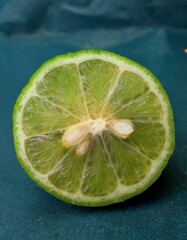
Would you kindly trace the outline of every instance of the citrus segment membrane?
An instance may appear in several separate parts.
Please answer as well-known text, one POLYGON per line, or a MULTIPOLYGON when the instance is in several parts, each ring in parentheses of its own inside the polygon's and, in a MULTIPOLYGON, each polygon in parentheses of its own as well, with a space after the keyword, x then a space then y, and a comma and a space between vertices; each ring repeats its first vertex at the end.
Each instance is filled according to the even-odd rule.
POLYGON ((51 183, 56 187, 60 189, 64 190, 70 193, 75 193, 79 191, 80 189, 80 184, 82 180, 82 176, 84 168, 86 158, 85 155, 82 157, 77 157, 74 151, 73 150, 69 150, 68 152, 55 168, 50 172, 48 178, 51 183))
POLYGON ((63 66, 57 67, 53 69, 45 75, 42 81, 38 84, 36 88, 37 94, 41 95, 41 96, 46 98, 53 103, 59 106, 59 107, 62 106, 70 113, 75 115, 81 119, 84 119, 86 116, 86 111, 84 101, 84 97, 82 89, 82 82, 79 75, 79 69, 77 65, 75 64, 68 64, 63 66))
POLYGON ((110 90, 114 85, 118 77, 120 72, 118 67, 110 62, 99 60, 100 59, 97 59, 93 60, 85 61, 79 64, 80 73, 85 93, 86 101, 88 108, 90 117, 94 119, 100 116, 101 111, 105 102, 106 98, 108 95, 110 90))
POLYGON ((172 111, 168 98, 157 79, 147 70, 135 63, 112 53, 98 50, 89 50, 57 57, 47 63, 33 76, 31 81, 20 97, 15 107, 14 120, 14 133, 16 150, 21 163, 30 176, 40 185, 49 192, 61 199, 75 204, 87 206, 100 206, 124 200, 141 192, 151 185, 160 175, 168 160, 174 148, 174 127, 172 111))
POLYGON ((66 127, 69 125, 76 123, 78 120, 68 113, 61 108, 48 101, 47 100, 40 97, 34 96, 28 100, 23 110, 22 120, 22 124, 24 133, 28 136, 34 136, 34 135, 46 133, 64 129, 66 127))
POLYGON ((125 186, 125 185, 129 186, 137 183, 142 180, 150 169, 151 165, 151 160, 140 152, 135 149, 128 144, 127 144, 125 140, 122 140, 108 133, 104 135, 104 140, 106 143, 107 148, 116 174, 121 184, 125 186))
POLYGON ((135 149, 139 151, 143 154, 151 159, 157 159, 164 148, 166 135, 165 130, 163 125, 159 123, 135 123, 134 125, 135 131, 134 129, 134 134, 129 138, 128 138, 126 142, 135 149))
POLYGON ((138 98, 134 101, 130 102, 126 105, 123 106, 118 110, 114 113, 115 117, 120 118, 125 118, 123 117, 129 118, 134 122, 142 122, 140 121, 147 122, 151 122, 155 121, 162 122, 163 120, 164 115, 162 107, 160 101, 156 95, 152 92, 147 92, 149 93, 144 94, 138 98))
POLYGON ((124 71, 120 75, 116 85, 112 94, 102 110, 102 116, 108 115, 110 110, 112 114, 113 113, 114 113, 124 109, 125 104, 130 103, 136 99, 143 95, 148 91, 149 91, 149 87, 147 83, 138 75, 132 72, 128 71, 124 71))
POLYGON ((82 179, 81 192, 83 195, 94 196, 104 196, 112 192, 117 188, 118 184, 118 180, 114 170, 112 166, 110 156, 109 154, 103 145, 101 138, 97 136, 92 143, 92 148, 90 153, 87 158, 88 158, 85 167, 85 171, 82 179))
POLYGON ((30 161, 34 169, 39 172, 43 174, 47 173, 63 158, 66 151, 62 146, 61 142, 60 142, 62 134, 61 132, 55 132, 50 134, 35 136, 37 137, 32 137, 25 140, 25 149, 28 160, 30 161))

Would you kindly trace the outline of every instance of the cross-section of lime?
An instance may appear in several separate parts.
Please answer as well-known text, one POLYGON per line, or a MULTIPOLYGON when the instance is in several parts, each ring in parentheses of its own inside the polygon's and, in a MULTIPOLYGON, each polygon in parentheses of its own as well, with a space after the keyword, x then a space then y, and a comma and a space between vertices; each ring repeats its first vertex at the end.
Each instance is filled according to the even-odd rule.
POLYGON ((113 53, 101 50, 84 50, 55 57, 41 66, 33 76, 20 95, 15 105, 13 118, 15 147, 18 158, 22 166, 32 179, 48 192, 60 199, 73 204, 85 206, 101 206, 123 201, 144 191, 158 178, 166 165, 174 149, 175 141, 175 130, 172 109, 167 95, 161 84, 151 72, 137 63, 113 53))

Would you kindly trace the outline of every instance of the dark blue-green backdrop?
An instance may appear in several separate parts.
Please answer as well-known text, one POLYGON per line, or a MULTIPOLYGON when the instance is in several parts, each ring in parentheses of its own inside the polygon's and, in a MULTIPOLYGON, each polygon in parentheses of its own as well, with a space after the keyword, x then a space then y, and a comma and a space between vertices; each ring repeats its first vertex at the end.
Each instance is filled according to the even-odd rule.
POLYGON ((42 0, 0 0, 0 7, 0 240, 53 240, 116 240, 187 240, 187 234, 187 55, 184 51, 187 46, 187 0, 134 0, 130 1, 118 0, 103 1, 97 0, 66 0, 62 1, 42 0), (176 123, 176 149, 168 165, 157 182, 144 193, 123 203, 97 209, 78 207, 64 203, 51 196, 35 184, 26 174, 20 166, 15 155, 12 132, 12 113, 15 102, 22 89, 27 83, 30 77, 43 62, 56 55, 87 48, 100 48, 116 52, 140 63, 149 68, 161 81, 168 93, 174 110, 176 123))

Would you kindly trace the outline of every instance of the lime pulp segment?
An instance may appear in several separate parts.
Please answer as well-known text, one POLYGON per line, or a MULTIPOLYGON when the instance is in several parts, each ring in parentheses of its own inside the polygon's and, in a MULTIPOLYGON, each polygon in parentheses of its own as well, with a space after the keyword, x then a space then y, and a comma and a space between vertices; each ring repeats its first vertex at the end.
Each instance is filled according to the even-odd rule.
POLYGON ((59 56, 46 62, 33 76, 19 97, 15 106, 14 115, 14 134, 16 151, 21 164, 30 176, 41 186, 46 190, 60 199, 74 204, 88 206, 100 206, 122 201, 140 193, 150 186, 160 175, 174 149, 174 123, 172 109, 168 98, 163 88, 159 82, 148 70, 134 62, 116 54, 100 50, 86 50, 59 56), (66 136, 66 146, 62 141, 66 136), (130 126, 133 130, 128 134, 130 126), (67 148, 67 140, 69 145, 67 148))

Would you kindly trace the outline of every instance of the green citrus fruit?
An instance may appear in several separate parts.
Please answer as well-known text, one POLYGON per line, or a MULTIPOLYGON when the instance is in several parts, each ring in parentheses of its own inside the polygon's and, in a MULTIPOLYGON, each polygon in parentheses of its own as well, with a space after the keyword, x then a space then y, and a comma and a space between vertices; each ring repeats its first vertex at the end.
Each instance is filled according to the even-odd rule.
POLYGON ((113 53, 101 50, 85 50, 58 56, 46 62, 38 69, 20 95, 15 106, 13 119, 15 147, 20 164, 32 179, 48 192, 60 199, 73 204, 85 206, 101 206, 123 201, 144 191, 159 177, 174 149, 175 141, 175 135, 174 120, 171 106, 167 95, 161 84, 151 72, 142 66, 128 59, 113 53))

